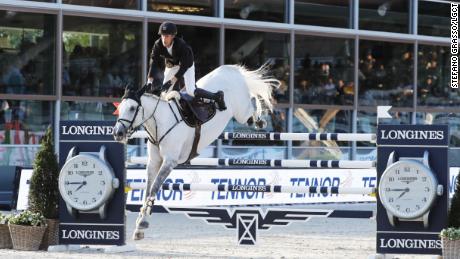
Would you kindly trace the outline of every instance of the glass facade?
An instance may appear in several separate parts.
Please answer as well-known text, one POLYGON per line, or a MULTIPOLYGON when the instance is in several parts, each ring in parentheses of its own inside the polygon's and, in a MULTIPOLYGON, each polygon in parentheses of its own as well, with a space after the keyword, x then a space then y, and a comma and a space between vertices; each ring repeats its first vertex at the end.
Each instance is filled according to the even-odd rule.
POLYGON ((422 35, 437 36, 446 37, 450 37, 450 5, 449 3, 430 1, 418 1, 418 34, 422 35))
POLYGON ((354 93, 354 41, 350 39, 343 39, 329 38, 313 36, 297 35, 295 45, 295 73, 294 96, 294 103, 303 104, 347 105, 352 105, 354 93))
MULTIPOLYGON (((25 10, 19 1, 0 6, 0 159, 3 164, 30 166, 39 140, 48 126, 54 126, 58 120, 96 120, 115 121, 115 103, 119 101, 125 85, 140 85, 145 82, 151 48, 157 38, 158 25, 166 19, 178 24, 178 37, 182 37, 193 48, 197 80, 222 64, 239 64, 255 70, 265 64, 267 73, 280 81, 280 87, 274 91, 274 111, 264 115, 268 127, 263 131, 292 132, 341 132, 374 133, 376 128, 376 105, 392 105, 394 118, 384 123, 408 124, 413 123, 450 123, 452 133, 451 144, 454 149, 459 146, 457 118, 459 118, 460 92, 450 87, 450 61, 449 4, 445 1, 406 0, 346 1, 295 0, 269 1, 200 0, 196 1, 170 0, 142 0, 124 1, 50 0, 36 2, 25 10)), ((202 154, 206 156, 232 157, 322 159, 375 158, 375 145, 366 143, 336 142, 244 142, 245 147, 236 141, 217 141, 202 154)), ((255 129, 231 120, 227 126, 226 131, 254 131, 255 129)), ((128 152, 139 155, 146 154, 142 141, 132 141, 128 152)))
POLYGON ((240 64, 250 69, 256 69, 264 65, 268 65, 269 69, 268 74, 280 80, 280 87, 274 91, 274 98, 279 103, 288 102, 289 92, 289 80, 290 76, 289 61, 289 34, 260 32, 227 29, 225 32, 225 64, 240 64))
POLYGON ((371 1, 360 1, 359 12, 359 29, 367 30, 392 32, 405 33, 409 33, 410 25, 410 14, 409 10, 411 1, 405 0, 394 0, 390 1, 386 0, 375 0, 371 1))
POLYGON ((296 24, 300 24, 322 26, 338 27, 347 28, 352 28, 351 9, 350 1, 333 1, 329 2, 322 0, 296 0, 294 9, 295 13, 294 20, 296 24))
POLYGON ((8 165, 31 166, 36 152, 38 151, 38 145, 46 130, 53 123, 54 106, 52 102, 47 101, 25 100, 0 100, 1 107, 0 112, 0 165, 8 165))
POLYGON ((126 9, 140 9, 141 4, 142 0, 128 0, 130 1, 122 0, 98 1, 90 0, 89 0, 62 0, 62 4, 66 4, 83 5, 101 7, 113 8, 126 9))
POLYGON ((217 6, 215 1, 205 0, 196 0, 192 1, 184 0, 147 0, 147 10, 152 11, 166 13, 187 14, 191 15, 210 16, 217 16, 217 6))
POLYGON ((0 11, 0 93, 7 94, 47 95, 55 93, 55 67, 56 17, 52 15, 44 14, 25 13, 12 11, 0 11))
POLYGON ((124 88, 129 84, 138 85, 141 81, 141 36, 142 24, 138 22, 121 21, 73 16, 65 16, 63 22, 63 64, 62 77, 63 95, 68 96, 86 96, 119 97, 123 96, 124 88))
POLYGON ((359 67, 359 85, 358 102, 359 106, 367 106, 390 105, 397 107, 413 107, 413 76, 414 72, 413 55, 413 45, 401 43, 360 40, 359 67))
POLYGON ((245 0, 241 1, 229 0, 224 0, 224 17, 227 18, 249 20, 266 21, 284 23, 282 22, 287 22, 287 6, 286 1, 251 1, 245 0))

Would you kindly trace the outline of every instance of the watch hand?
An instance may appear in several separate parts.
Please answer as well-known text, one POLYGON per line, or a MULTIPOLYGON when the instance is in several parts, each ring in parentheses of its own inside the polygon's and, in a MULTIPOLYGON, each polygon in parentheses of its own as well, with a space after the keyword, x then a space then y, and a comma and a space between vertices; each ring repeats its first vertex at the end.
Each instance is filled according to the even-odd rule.
POLYGON ((86 186, 86 181, 81 182, 83 183, 74 191, 77 191, 83 187, 85 184, 86 186))
POLYGON ((399 199, 400 198, 409 191, 409 188, 406 188, 401 190, 405 190, 396 198, 399 199))
POLYGON ((407 191, 407 188, 402 188, 396 189, 398 188, 394 189, 389 189, 389 191, 407 191))
POLYGON ((84 182, 66 182, 65 184, 67 185, 74 184, 81 184, 84 182))

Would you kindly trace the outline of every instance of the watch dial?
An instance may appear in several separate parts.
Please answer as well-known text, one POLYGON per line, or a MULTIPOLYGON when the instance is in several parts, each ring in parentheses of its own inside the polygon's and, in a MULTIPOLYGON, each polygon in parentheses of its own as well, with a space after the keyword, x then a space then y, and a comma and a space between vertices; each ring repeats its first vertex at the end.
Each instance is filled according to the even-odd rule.
POLYGON ((100 159, 86 155, 79 155, 68 161, 62 169, 60 175, 60 188, 61 194, 66 201, 71 203, 72 207, 82 210, 90 210, 99 206, 107 191, 109 191, 108 185, 110 184, 105 172, 106 167, 100 159))
POLYGON ((430 207, 436 195, 436 189, 437 183, 429 168, 428 168, 418 161, 399 161, 389 167, 385 171, 380 180, 379 189, 379 194, 383 205, 397 217, 410 219, 422 216, 430 207))

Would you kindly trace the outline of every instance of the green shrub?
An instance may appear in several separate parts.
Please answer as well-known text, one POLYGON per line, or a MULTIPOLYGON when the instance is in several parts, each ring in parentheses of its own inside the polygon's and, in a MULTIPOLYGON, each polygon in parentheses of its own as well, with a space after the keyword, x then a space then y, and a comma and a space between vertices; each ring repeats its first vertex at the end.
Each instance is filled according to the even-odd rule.
POLYGON ((33 173, 30 181, 29 202, 29 210, 42 214, 49 219, 57 219, 59 214, 58 215, 59 192, 58 188, 59 168, 56 156, 54 150, 52 131, 51 126, 47 130, 45 135, 41 142, 41 147, 35 158, 33 168, 33 173))

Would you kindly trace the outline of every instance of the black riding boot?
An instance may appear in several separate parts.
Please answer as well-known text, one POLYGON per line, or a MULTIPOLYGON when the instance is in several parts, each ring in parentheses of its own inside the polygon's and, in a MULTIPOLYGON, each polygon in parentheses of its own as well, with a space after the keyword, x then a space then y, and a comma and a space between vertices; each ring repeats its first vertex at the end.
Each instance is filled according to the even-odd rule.
POLYGON ((213 93, 201 88, 196 88, 194 92, 195 97, 200 98, 210 99, 215 101, 218 105, 218 109, 221 111, 226 110, 227 107, 226 107, 224 99, 224 95, 223 91, 218 91, 217 93, 213 93))

